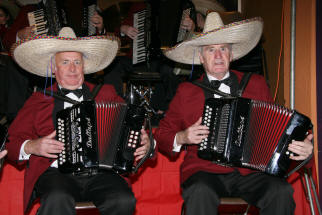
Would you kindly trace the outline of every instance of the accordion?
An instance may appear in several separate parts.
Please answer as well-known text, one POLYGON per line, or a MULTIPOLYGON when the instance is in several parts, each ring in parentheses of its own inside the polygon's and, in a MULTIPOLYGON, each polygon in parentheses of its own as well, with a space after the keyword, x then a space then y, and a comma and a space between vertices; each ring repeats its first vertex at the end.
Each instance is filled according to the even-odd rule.
POLYGON ((96 172, 100 169, 108 169, 113 170, 120 174, 133 172, 134 152, 140 145, 140 132, 145 120, 145 110, 144 108, 124 103, 115 103, 88 101, 84 101, 79 104, 74 105, 58 112, 56 116, 56 129, 57 133, 56 138, 65 144, 65 148, 58 156, 58 167, 61 172, 77 174, 92 174, 96 172))
POLYGON ((189 34, 186 30, 180 28, 181 23, 186 16, 190 16, 195 21, 195 11, 193 3, 189 0, 165 0, 161 1, 157 0, 151 0, 146 2, 146 9, 133 14, 133 27, 138 29, 138 35, 133 41, 133 48, 132 46, 133 56, 132 63, 135 65, 150 60, 155 57, 161 56, 160 47, 170 47, 187 38, 189 34))
POLYGON ((297 112, 275 104, 259 101, 242 98, 211 98, 206 100, 203 113, 202 124, 207 125, 210 132, 207 138, 203 139, 198 149, 198 156, 203 159, 210 160, 220 165, 229 166, 250 168, 264 172, 268 174, 283 177, 289 171, 291 160, 289 157, 291 153, 288 149, 288 144, 293 140, 304 140, 306 133, 313 127, 309 118, 297 112))
POLYGON ((28 13, 28 21, 30 26, 35 25, 34 33, 37 35, 45 34, 54 36, 58 35, 61 28, 68 26, 72 27, 76 33, 77 36, 87 36, 92 35, 96 33, 96 29, 91 23, 90 19, 94 14, 96 10, 96 0, 84 0, 75 2, 73 3, 77 3, 77 7, 75 6, 68 6, 67 3, 62 0, 46 0, 46 3, 41 2, 37 5, 37 9, 34 11, 28 13))

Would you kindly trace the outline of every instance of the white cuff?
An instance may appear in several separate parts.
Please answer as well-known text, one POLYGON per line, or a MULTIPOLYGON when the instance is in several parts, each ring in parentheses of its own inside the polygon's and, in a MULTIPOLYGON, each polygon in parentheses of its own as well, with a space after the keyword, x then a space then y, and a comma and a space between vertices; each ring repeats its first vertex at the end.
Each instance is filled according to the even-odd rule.
POLYGON ((178 145, 176 139, 177 134, 174 139, 173 147, 173 151, 176 152, 180 152, 182 145, 178 145))
POLYGON ((30 156, 30 154, 27 154, 24 150, 24 148, 27 142, 31 141, 29 140, 25 140, 20 149, 19 160, 29 160, 30 156))

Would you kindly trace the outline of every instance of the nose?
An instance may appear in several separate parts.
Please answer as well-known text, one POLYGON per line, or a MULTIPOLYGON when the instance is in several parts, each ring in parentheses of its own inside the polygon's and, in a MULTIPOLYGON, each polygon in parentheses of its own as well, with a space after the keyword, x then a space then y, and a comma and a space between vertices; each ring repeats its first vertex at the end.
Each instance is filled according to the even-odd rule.
POLYGON ((222 58, 222 54, 220 50, 216 49, 215 52, 215 58, 222 58))
POLYGON ((71 63, 70 66, 70 71, 73 72, 74 72, 76 67, 74 63, 71 63))

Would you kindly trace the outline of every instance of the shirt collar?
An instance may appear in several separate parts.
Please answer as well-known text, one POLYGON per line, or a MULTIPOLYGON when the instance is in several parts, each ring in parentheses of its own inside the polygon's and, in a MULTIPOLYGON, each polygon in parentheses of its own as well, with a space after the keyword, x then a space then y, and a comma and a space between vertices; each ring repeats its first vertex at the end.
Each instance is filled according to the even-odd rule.
MULTIPOLYGON (((207 75, 209 81, 215 80, 219 80, 218 79, 208 74, 207 75)), ((229 77, 230 75, 230 74, 228 71, 223 78, 222 80, 223 80, 229 77)))

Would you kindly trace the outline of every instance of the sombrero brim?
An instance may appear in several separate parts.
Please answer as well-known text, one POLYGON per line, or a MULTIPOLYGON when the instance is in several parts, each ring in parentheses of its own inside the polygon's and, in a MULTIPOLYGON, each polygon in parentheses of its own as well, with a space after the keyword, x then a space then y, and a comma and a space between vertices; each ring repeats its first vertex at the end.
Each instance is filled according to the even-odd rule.
POLYGON ((164 50, 164 53, 166 57, 177 62, 187 64, 200 64, 199 53, 199 47, 207 45, 216 44, 232 44, 232 50, 233 56, 232 60, 236 60, 244 56, 254 48, 257 44, 261 37, 261 34, 263 30, 263 23, 261 18, 257 17, 256 18, 245 20, 238 22, 232 23, 210 31, 196 35, 192 38, 181 43, 171 48, 164 50))
POLYGON ((24 69, 34 74, 45 77, 49 76, 51 64, 51 60, 55 53, 60 52, 66 52, 70 51, 83 53, 84 61, 84 74, 90 74, 101 70, 108 66, 112 62, 116 55, 118 50, 120 41, 117 36, 96 36, 76 38, 68 38, 53 36, 36 36, 15 43, 11 49, 12 54, 16 62, 24 69))

